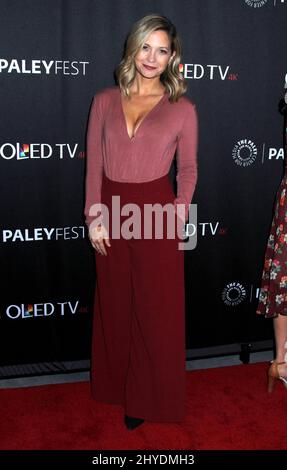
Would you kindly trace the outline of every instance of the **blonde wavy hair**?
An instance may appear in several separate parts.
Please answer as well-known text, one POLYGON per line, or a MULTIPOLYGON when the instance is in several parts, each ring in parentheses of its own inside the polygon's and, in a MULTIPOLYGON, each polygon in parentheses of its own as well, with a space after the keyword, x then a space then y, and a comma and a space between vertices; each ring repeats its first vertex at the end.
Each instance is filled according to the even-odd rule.
POLYGON ((179 65, 181 62, 181 53, 182 49, 180 40, 175 27, 167 17, 157 14, 149 14, 134 23, 126 39, 125 44, 123 57, 118 66, 116 67, 115 72, 117 83, 126 97, 130 97, 130 87, 136 75, 136 70, 134 58, 139 50, 143 45, 148 35, 153 32, 158 30, 162 30, 166 32, 170 40, 171 50, 171 55, 174 51, 176 53, 170 60, 166 68, 159 78, 169 94, 169 98, 170 102, 174 102, 178 100, 180 96, 187 91, 187 85, 182 75, 179 70, 179 65))

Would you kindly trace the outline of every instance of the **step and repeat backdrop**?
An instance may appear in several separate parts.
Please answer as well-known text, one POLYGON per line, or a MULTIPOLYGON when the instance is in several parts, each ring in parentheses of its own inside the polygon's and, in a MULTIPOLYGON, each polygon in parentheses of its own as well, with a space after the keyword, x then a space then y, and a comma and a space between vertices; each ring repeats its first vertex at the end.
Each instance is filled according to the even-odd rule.
MULTIPOLYGON (((0 232, 1 260, 0 335, 0 368, 33 364, 50 364, 89 359, 95 278, 94 252, 88 240, 83 216, 87 119, 93 95, 101 89, 114 84, 114 70, 121 58, 127 33, 134 21, 149 13, 158 13, 168 16, 176 26, 183 45, 181 70, 188 84, 188 96, 196 103, 199 120, 199 178, 193 202, 198 205, 197 248, 185 252, 186 270, 186 345, 188 349, 272 339, 272 322, 255 315, 266 243, 271 221, 275 194, 283 174, 284 152, 284 119, 278 110, 287 71, 286 57, 287 35, 287 0, 64 0, 0 0, 0 89, 1 105, 0 134, 1 203, 0 232)), ((169 173, 174 181, 176 168, 174 160, 169 173)))

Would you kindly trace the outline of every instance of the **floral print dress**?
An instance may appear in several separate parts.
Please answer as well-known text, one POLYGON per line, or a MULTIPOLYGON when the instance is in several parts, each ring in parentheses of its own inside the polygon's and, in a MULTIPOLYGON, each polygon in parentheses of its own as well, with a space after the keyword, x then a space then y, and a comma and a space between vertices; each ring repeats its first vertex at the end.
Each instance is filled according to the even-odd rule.
POLYGON ((275 207, 270 234, 268 239, 263 270, 261 287, 259 297, 259 301, 256 313, 265 315, 266 318, 276 317, 280 314, 287 315, 287 172, 283 178, 278 189, 275 202, 275 207))

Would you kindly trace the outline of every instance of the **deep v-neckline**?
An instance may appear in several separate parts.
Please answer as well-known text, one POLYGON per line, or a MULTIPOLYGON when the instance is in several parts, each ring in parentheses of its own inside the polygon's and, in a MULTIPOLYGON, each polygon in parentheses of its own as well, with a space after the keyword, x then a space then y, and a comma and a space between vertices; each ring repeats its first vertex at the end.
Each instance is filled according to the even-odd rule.
POLYGON ((119 97, 121 114, 122 116, 126 134, 129 141, 134 141, 138 133, 144 122, 159 106, 164 100, 164 99, 167 95, 167 91, 163 94, 159 100, 141 120, 134 130, 135 131, 133 136, 131 137, 129 136, 128 129, 127 120, 124 111, 122 101, 122 96, 120 88, 118 88, 119 92, 119 97))

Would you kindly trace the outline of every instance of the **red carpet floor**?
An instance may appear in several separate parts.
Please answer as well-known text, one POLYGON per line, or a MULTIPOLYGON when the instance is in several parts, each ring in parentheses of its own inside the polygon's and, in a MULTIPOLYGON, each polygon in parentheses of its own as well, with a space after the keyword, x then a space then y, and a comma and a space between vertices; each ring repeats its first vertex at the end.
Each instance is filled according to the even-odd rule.
POLYGON ((185 422, 181 425, 175 424, 145 423, 134 431, 127 431, 123 424, 123 410, 121 406, 98 403, 91 399, 89 382, 80 383, 49 385, 17 389, 0 389, 1 416, 0 433, 0 449, 42 449, 64 450, 69 449, 119 450, 134 449, 166 449, 214 450, 271 449, 278 450, 287 448, 287 391, 281 382, 277 384, 272 395, 267 395, 266 382, 266 364, 264 363, 187 372, 188 408, 185 422))

